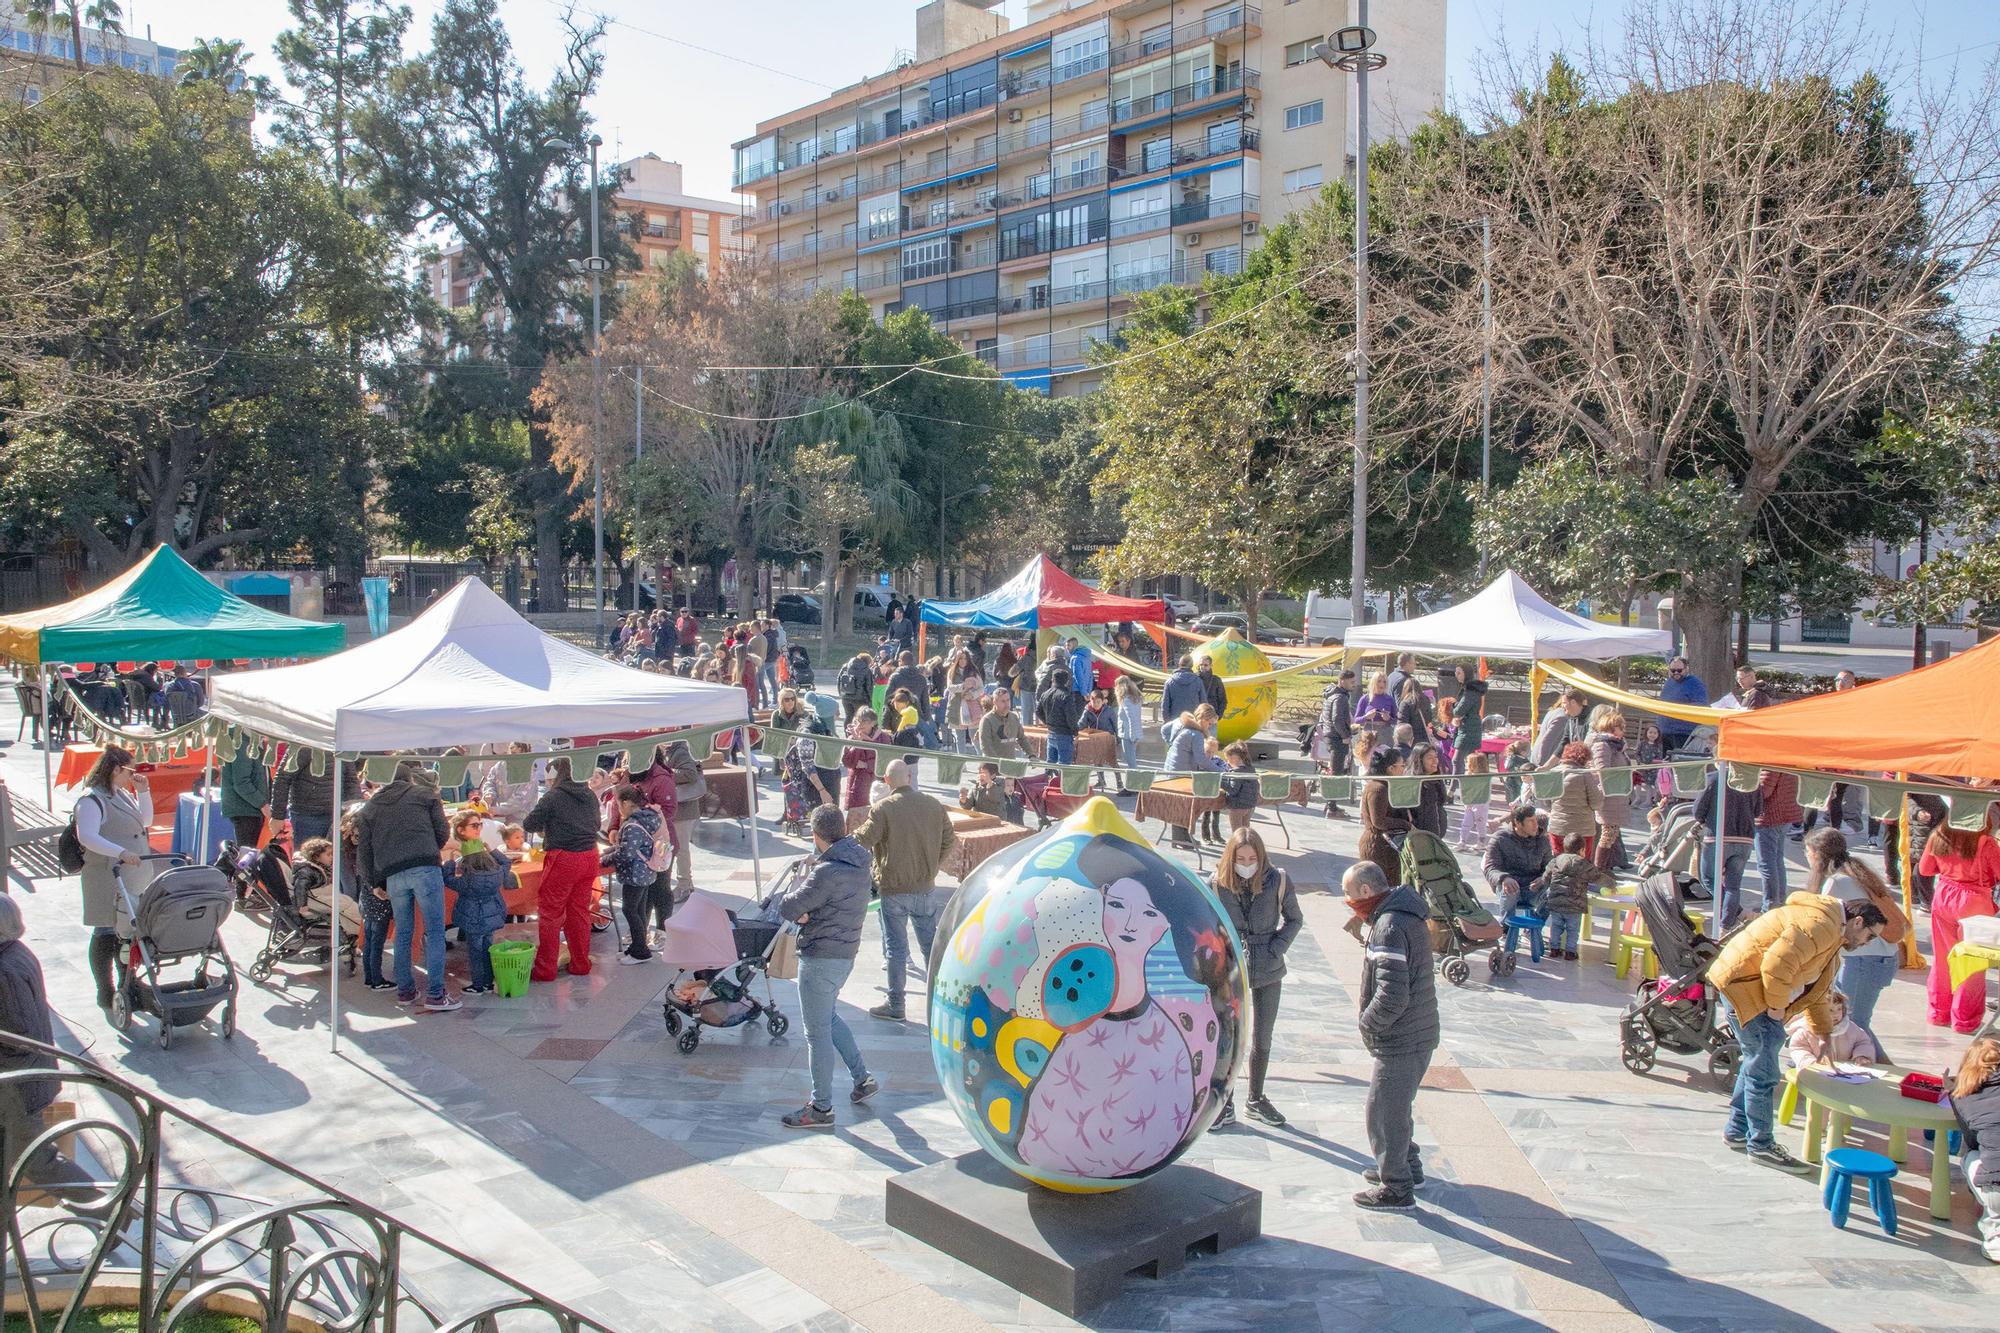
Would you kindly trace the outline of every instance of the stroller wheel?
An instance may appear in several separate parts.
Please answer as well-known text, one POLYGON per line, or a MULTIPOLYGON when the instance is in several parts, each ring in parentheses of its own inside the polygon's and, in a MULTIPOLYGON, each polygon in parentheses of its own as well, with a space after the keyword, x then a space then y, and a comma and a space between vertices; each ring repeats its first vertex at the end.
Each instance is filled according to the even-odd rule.
POLYGON ((221 1034, 225 1040, 233 1037, 236 1029, 236 1008, 233 1002, 225 1007, 221 1027, 221 1034))
POLYGON ((789 1030, 789 1020, 787 1016, 776 1011, 771 1011, 767 1020, 767 1026, 771 1036, 775 1038, 781 1037, 789 1030))
POLYGON ((1456 986, 1462 986, 1468 983, 1471 973, 1470 967, 1462 957, 1453 957, 1446 960, 1442 967, 1443 974, 1450 983, 1456 986))
POLYGON ((1515 955, 1503 949, 1496 947, 1488 956, 1489 971, 1495 977, 1505 977, 1513 975, 1516 969, 1517 960, 1515 955))
POLYGON ((682 1054, 692 1054, 698 1047, 700 1038, 699 1027, 691 1025, 680 1037, 677 1044, 682 1054))
POLYGON ((158 1039, 162 1051, 170 1050, 172 1042, 173 1026, 171 1020, 163 1016, 158 1039))
POLYGON ((272 962, 268 954, 260 953, 248 970, 248 975, 254 982, 261 983, 269 980, 273 971, 272 962))
POLYGON ((1708 1071, 1712 1080, 1725 1090, 1734 1088, 1740 1057, 1739 1049, 1733 1045, 1716 1049, 1710 1056, 1708 1063, 1708 1071))
POLYGON ((664 1011, 665 1028, 670 1037, 677 1036, 681 1028, 681 1017, 674 1009, 669 1006, 664 1011))
POLYGON ((1621 1061, 1630 1073, 1645 1074, 1655 1066, 1657 1055, 1657 1044, 1649 1037, 1641 1036, 1625 1042, 1621 1048, 1621 1061))
POLYGON ((128 984, 120 984, 114 989, 110 1011, 111 1022, 116 1029, 122 1032, 130 1029, 133 1018, 133 1008, 128 984))

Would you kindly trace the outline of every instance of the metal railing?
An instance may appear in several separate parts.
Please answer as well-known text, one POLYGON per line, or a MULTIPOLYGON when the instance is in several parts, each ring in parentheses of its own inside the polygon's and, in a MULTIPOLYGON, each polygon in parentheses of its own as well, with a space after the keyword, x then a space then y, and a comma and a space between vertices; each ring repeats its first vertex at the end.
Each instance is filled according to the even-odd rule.
POLYGON ((1115 240, 1169 227, 1178 228, 1211 220, 1259 212, 1260 197, 1250 193, 1204 199, 1184 201, 1169 208, 1156 210, 1112 220, 1110 231, 1111 238, 1115 240))
POLYGON ((1191 270, 1183 259, 1176 257, 1168 262, 1107 279, 1055 288, 1050 295, 1051 304, 1057 307, 1088 301, 1105 300, 1150 290, 1167 285, 1177 285, 1189 281, 1191 271, 1199 277, 1199 270, 1191 270))
POLYGON ((1151 94, 1112 101, 1109 107, 1111 122, 1116 123, 1172 110, 1227 93, 1260 88, 1261 75, 1256 69, 1232 69, 1199 77, 1187 83, 1151 94))
POLYGON ((40 1079, 58 1083, 57 1099, 75 1105, 76 1118, 51 1123, 23 1144, 10 1143, 0 1127, 0 1244, 5 1246, 0 1296, 35 1329, 67 1330, 92 1305, 135 1306, 142 1331, 178 1333, 204 1311, 247 1312, 264 1329, 283 1329, 299 1318, 316 1326, 377 1333, 476 1333, 498 1327, 506 1314, 525 1314, 562 1333, 612 1333, 608 1326, 521 1284, 500 1271, 235 1138, 87 1059, 7 1033, 0 1042, 50 1059, 54 1066, 0 1072, 0 1096, 15 1097, 40 1079), (164 1179, 169 1162, 215 1161, 224 1149, 292 1184, 302 1197, 268 1203, 164 1179), (36 1180, 48 1156, 81 1139, 110 1166, 107 1178, 94 1176, 68 1151, 73 1170, 59 1181, 36 1180), (452 1308, 413 1289, 412 1272, 431 1285, 478 1293, 452 1308))
POLYGON ((1111 67, 1118 68, 1171 50, 1184 49, 1207 41, 1226 40, 1241 36, 1248 27, 1261 27, 1261 10, 1252 6, 1236 6, 1227 11, 1204 15, 1202 19, 1177 26, 1168 32, 1145 35, 1112 47, 1109 54, 1111 67))
POLYGON ((1257 150, 1260 143, 1259 131, 1227 121, 1228 128, 1221 132, 1207 134, 1148 149, 1144 146, 1113 159, 1110 166, 1112 179, 1121 179, 1176 167, 1240 152, 1257 150))

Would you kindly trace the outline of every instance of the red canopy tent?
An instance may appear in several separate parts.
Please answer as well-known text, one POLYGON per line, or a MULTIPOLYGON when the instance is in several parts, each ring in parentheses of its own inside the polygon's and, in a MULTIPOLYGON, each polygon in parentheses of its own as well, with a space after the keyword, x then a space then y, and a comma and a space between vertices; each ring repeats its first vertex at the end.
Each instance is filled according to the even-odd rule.
POLYGON ((1164 620, 1167 608, 1161 599, 1124 597, 1094 589, 1066 573, 1045 556, 1036 555, 1012 580, 981 597, 962 601, 925 601, 920 609, 920 627, 935 625, 974 629, 1009 629, 1031 631, 1069 625, 1099 625, 1127 621, 1157 623, 1164 620))

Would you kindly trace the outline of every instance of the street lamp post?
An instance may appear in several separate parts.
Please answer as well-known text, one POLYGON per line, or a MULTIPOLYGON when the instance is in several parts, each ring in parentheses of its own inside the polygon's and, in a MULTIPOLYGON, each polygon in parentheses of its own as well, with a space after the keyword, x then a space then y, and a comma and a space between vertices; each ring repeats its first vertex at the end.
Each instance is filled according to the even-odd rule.
MULTIPOLYGON (((604 502, 601 457, 603 430, 603 383, 601 345, 601 276, 609 266, 600 251, 598 151, 602 143, 601 136, 593 135, 589 138, 590 229, 591 255, 586 262, 570 261, 588 272, 591 282, 593 415, 591 449, 593 480, 594 538, 594 596, 596 645, 602 650, 606 642, 604 583, 604 502)), ((546 147, 575 152, 577 145, 567 140, 548 140, 546 147)))
POLYGON ((1354 74, 1356 95, 1355 242, 1355 297, 1356 301, 1354 471, 1352 516, 1351 601, 1352 625, 1365 622, 1368 491, 1368 437, 1369 375, 1367 321, 1368 266, 1368 74, 1385 66, 1387 57, 1372 50, 1377 36, 1367 25, 1368 0, 1357 0, 1357 25, 1339 29, 1314 48, 1314 54, 1329 67, 1354 74))
POLYGON ((946 478, 940 475, 940 490, 937 560, 934 570, 934 598, 942 599, 944 592, 943 568, 946 556, 946 515, 947 507, 950 501, 990 493, 990 485, 982 483, 965 491, 947 496, 945 488, 946 478))

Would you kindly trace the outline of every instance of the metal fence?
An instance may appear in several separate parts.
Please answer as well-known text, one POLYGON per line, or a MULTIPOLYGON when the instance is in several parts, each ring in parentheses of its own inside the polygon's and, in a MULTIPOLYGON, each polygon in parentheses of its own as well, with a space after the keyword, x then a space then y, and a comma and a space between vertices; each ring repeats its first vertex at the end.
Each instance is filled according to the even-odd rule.
POLYGON ((75 1111, 17 1144, 23 1122, 12 1112, 0 1120, 0 1244, 5 1246, 0 1282, 10 1329, 20 1317, 33 1333, 69 1330, 91 1306, 135 1309, 143 1333, 177 1333, 204 1311, 248 1316, 266 1330, 309 1325, 365 1333, 510 1333, 514 1330, 609 1333, 609 1327, 184 1112, 95 1063, 10 1034, 0 1041, 55 1058, 57 1071, 15 1070, 0 1074, 0 1098, 12 1103, 33 1079, 59 1080, 58 1104, 75 1111), (287 1197, 274 1203, 165 1178, 170 1163, 199 1163, 274 1186, 287 1197), (40 1161, 59 1150, 80 1170, 55 1184, 40 1161))

